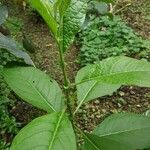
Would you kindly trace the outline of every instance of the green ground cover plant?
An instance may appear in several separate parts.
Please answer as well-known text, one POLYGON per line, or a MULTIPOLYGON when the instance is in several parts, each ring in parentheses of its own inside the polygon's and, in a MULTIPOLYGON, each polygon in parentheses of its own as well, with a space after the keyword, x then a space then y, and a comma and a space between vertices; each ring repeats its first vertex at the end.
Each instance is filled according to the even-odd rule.
POLYGON ((14 135, 18 133, 18 129, 17 128, 19 124, 17 125, 15 118, 9 114, 9 109, 7 109, 14 106, 14 105, 12 100, 8 98, 9 94, 10 94, 10 90, 7 85, 3 78, 2 74, 2 70, 6 63, 10 61, 15 60, 15 58, 9 54, 6 50, 0 50, 0 149, 6 149, 9 145, 10 147, 10 143, 6 143, 6 141, 4 141, 4 138, 6 134, 14 135))
POLYGON ((5 23, 5 25, 11 32, 11 36, 14 37, 16 36, 16 33, 18 33, 22 31, 23 24, 21 19, 19 19, 16 17, 8 17, 5 23))
POLYGON ((97 62, 109 57, 114 56, 126 55, 127 56, 134 56, 140 53, 139 57, 146 57, 150 48, 149 46, 150 44, 147 40, 143 40, 140 36, 135 33, 132 28, 128 27, 125 22, 122 21, 118 16, 114 16, 111 20, 108 16, 96 17, 93 15, 90 20, 89 23, 84 30, 80 33, 79 37, 79 42, 81 46, 78 63, 82 65, 80 66, 85 66, 85 65, 97 62))
MULTIPOLYGON (((123 56, 113 57, 103 60, 96 64, 89 65, 79 70, 75 79, 75 83, 70 83, 66 70, 66 63, 64 59, 64 55, 68 50, 74 39, 75 35, 80 29, 85 19, 87 6, 89 4, 83 0, 66 0, 64 1, 60 0, 54 1, 28 0, 29 4, 41 14, 53 34, 58 46, 58 50, 60 58, 60 64, 64 78, 64 82, 63 89, 61 89, 57 82, 43 72, 36 68, 27 55, 19 55, 28 65, 23 66, 21 65, 8 66, 3 69, 2 73, 5 80, 9 86, 20 98, 38 108, 46 111, 48 114, 37 118, 32 121, 20 131, 14 139, 11 146, 11 150, 70 150, 75 150, 79 149, 84 150, 130 150, 145 149, 150 147, 150 120, 148 116, 130 113, 123 113, 115 114, 107 118, 99 125, 95 128, 93 132, 89 134, 82 131, 77 127, 74 118, 81 105, 101 96, 109 94, 117 90, 122 85, 134 85, 144 87, 150 87, 150 63, 145 61, 135 59, 123 56), (77 145, 77 132, 80 132, 84 139, 83 145, 79 147, 77 145), (77 97, 77 102, 74 102, 71 97, 71 89, 76 89, 77 97)), ((12 46, 6 47, 8 39, 1 35, 2 42, 3 40, 2 47, 11 50, 16 54, 17 49, 12 49, 12 46)))
MULTIPOLYGON (((9 37, 10 35, 4 36, 6 35, 2 35, 6 33, 11 33, 7 31, 5 32, 3 29, 3 34, 0 32, 0 149, 4 150, 5 148, 6 150, 8 149, 10 145, 10 141, 7 141, 7 136, 9 135, 10 138, 17 134, 21 125, 18 123, 16 121, 15 117, 12 116, 9 111, 14 105, 14 100, 11 100, 9 97, 10 93, 10 89, 6 83, 2 75, 2 71, 4 67, 8 62, 17 61, 21 62, 22 61, 18 59, 22 57, 25 58, 27 55, 28 59, 29 59, 28 55, 24 52, 22 52, 19 50, 17 48, 19 44, 9 37)), ((17 30, 19 25, 17 26, 15 21, 13 22, 10 18, 8 19, 8 11, 6 7, 2 5, 0 5, 0 26, 6 30, 10 30, 15 32, 19 31, 17 30), (8 22, 6 24, 6 19, 7 19, 8 22), (11 25, 14 23, 16 25, 11 25), (7 28, 4 27, 9 27, 7 28)), ((14 35, 13 33, 12 37, 14 35)))

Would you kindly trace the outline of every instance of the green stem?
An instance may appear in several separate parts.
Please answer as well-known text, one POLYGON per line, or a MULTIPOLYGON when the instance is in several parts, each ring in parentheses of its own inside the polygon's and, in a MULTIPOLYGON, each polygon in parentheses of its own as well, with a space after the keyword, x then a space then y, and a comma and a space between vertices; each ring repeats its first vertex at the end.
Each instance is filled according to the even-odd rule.
MULTIPOLYGON (((59 48, 60 65, 61 67, 64 79, 64 90, 67 102, 66 101, 67 105, 67 109, 69 113, 69 117, 75 132, 74 123, 75 125, 73 118, 74 117, 73 114, 71 101, 70 96, 70 82, 67 76, 66 67, 64 56, 64 52, 63 49, 64 51, 63 36, 63 17, 61 17, 60 22, 59 35, 59 39, 57 41, 59 48)), ((77 140, 77 136, 76 131, 75 133, 76 138, 77 140)))
POLYGON ((60 44, 59 50, 59 54, 61 67, 64 79, 64 88, 65 94, 67 101, 67 107, 70 114, 70 117, 74 116, 72 115, 71 102, 69 94, 69 89, 70 91, 69 86, 69 82, 70 84, 68 77, 67 78, 66 67, 64 57, 61 45, 60 44))
MULTIPOLYGON (((57 41, 59 48, 60 65, 61 67, 64 79, 64 89, 65 95, 67 102, 66 101, 67 107, 67 109, 69 113, 69 118, 71 122, 74 129, 74 131, 76 131, 74 127, 75 123, 73 119, 74 117, 72 107, 70 96, 70 92, 71 88, 70 86, 70 82, 67 76, 66 67, 66 65, 64 57, 64 50, 63 35, 63 17, 59 17, 61 18, 60 21, 59 33, 57 34, 59 34, 58 37, 59 37, 57 41)), ((77 133, 75 132, 76 140, 77 138, 77 133)))
POLYGON ((69 112, 71 122, 73 123, 73 115, 71 103, 70 94, 70 87, 69 89, 70 85, 68 84, 70 84, 69 80, 67 76, 66 70, 66 66, 65 62, 63 48, 64 50, 63 37, 63 17, 61 17, 60 21, 59 36, 58 47, 59 45, 59 51, 60 63, 64 79, 64 89, 67 102, 67 108, 69 112))

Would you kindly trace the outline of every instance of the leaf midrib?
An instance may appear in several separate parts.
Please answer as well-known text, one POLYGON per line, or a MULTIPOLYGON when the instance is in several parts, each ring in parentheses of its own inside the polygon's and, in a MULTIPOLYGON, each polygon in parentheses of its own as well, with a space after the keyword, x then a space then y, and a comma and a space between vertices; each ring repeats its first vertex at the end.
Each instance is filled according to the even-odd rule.
MULTIPOLYGON (((84 80, 84 79, 80 82, 76 84, 79 85, 86 82, 94 80, 98 80, 98 82, 102 81, 103 80, 99 80, 104 77, 106 78, 107 77, 111 77, 112 76, 124 74, 133 73, 139 73, 143 72, 150 73, 150 71, 128 71, 124 72, 123 73, 121 72, 117 73, 119 72, 115 73, 108 74, 102 75, 101 75, 94 77, 89 78, 84 80)), ((116 83, 114 84, 118 84, 120 83, 116 83)))
POLYGON ((140 130, 146 129, 150 129, 150 127, 146 127, 144 128, 138 128, 131 130, 127 130, 116 132, 103 135, 100 136, 96 134, 95 135, 101 138, 101 137, 105 137, 115 135, 124 133, 133 132, 140 130))
POLYGON ((29 85, 33 87, 36 92, 37 90, 37 92, 39 95, 45 102, 55 113, 56 111, 53 107, 45 98, 43 94, 38 91, 38 88, 34 87, 28 80, 26 80, 29 85))
POLYGON ((49 146, 49 150, 52 150, 52 147, 57 134, 57 132, 59 128, 61 122, 65 113, 65 111, 64 109, 60 116, 56 125, 56 127, 54 131, 54 133, 52 137, 52 141, 51 139, 49 146))
POLYGON ((91 145, 97 150, 102 150, 98 148, 96 144, 95 146, 95 143, 91 140, 90 139, 86 134, 83 134, 83 135, 88 141, 88 143, 89 141, 91 145))
POLYGON ((85 95, 83 99, 81 100, 74 113, 75 114, 78 110, 82 104, 88 96, 89 94, 96 85, 98 82, 95 82, 88 91, 85 95))

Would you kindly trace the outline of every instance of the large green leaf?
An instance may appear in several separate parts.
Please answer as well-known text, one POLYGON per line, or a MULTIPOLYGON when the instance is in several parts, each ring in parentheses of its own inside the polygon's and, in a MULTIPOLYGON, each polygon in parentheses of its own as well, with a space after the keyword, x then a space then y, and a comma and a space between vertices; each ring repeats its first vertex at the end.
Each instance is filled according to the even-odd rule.
POLYGON ((12 54, 18 58, 22 59, 24 60, 26 64, 32 65, 34 66, 33 62, 28 54, 24 51, 23 52, 23 48, 19 46, 19 44, 12 39, 8 37, 7 37, 0 33, 0 48, 5 49, 12 54))
POLYGON ((85 144, 82 146, 81 150, 135 150, 136 149, 132 149, 126 145, 123 144, 118 142, 115 142, 109 139, 105 140, 107 139, 99 139, 101 138, 97 136, 92 134, 85 134, 84 137, 85 144), (119 149, 118 148, 119 146, 119 149))
POLYGON ((80 30, 82 25, 84 22, 86 14, 87 2, 84 0, 71 0, 70 6, 66 11, 64 14, 63 21, 63 36, 62 38, 64 42, 63 41, 64 49, 62 50, 66 51, 70 45, 74 40, 75 34, 80 30))
POLYGON ((15 93, 24 100, 31 104, 48 112, 59 111, 63 109, 64 103, 62 97, 63 97, 62 92, 58 85, 56 81, 53 80, 47 75, 41 71, 33 67, 16 67, 12 68, 5 68, 3 72, 4 79, 15 93))
POLYGON ((76 150, 76 146, 75 135, 70 122, 66 115, 63 113, 54 113, 44 116, 40 117, 34 120, 21 130, 14 140, 11 147, 11 150, 76 150))
POLYGON ((0 25, 2 25, 4 23, 8 16, 8 11, 6 7, 2 5, 0 5, 0 25))
POLYGON ((134 59, 123 56, 117 56, 119 57, 109 58, 104 60, 97 64, 87 66, 81 69, 78 73, 76 79, 77 88, 78 104, 79 104, 77 109, 83 104, 81 103, 87 102, 95 98, 109 94, 113 94, 111 93, 115 91, 122 85, 135 85, 145 87, 150 87, 150 63, 145 61, 139 60, 134 59))
POLYGON ((57 36, 57 32, 58 24, 56 20, 55 21, 54 12, 54 6, 53 8, 54 4, 54 0, 28 0, 29 4, 36 10, 39 12, 39 13, 43 18, 46 22, 50 29, 54 35, 56 38, 57 36))
POLYGON ((86 150, 135 150, 140 149, 149 148, 150 144, 150 121, 149 117, 142 115, 133 114, 129 113, 124 113, 120 114, 116 114, 111 116, 106 119, 95 129, 91 135, 87 135, 87 137, 85 139, 86 142, 83 148, 86 148, 86 150), (97 147, 97 149, 95 148, 93 147, 97 147))

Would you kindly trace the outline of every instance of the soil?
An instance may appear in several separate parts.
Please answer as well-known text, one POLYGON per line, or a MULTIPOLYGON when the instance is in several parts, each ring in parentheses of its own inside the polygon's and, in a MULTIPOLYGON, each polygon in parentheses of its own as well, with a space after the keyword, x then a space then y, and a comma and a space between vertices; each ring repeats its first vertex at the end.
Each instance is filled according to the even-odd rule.
MULTIPOLYGON (((97 124, 98 124, 111 114, 114 113, 126 111, 130 112, 143 113, 150 109, 150 88, 142 88, 130 86, 131 87, 124 87, 120 88, 117 92, 112 95, 114 96, 108 96, 100 98, 81 107, 78 114, 77 113, 76 120, 78 125, 83 131, 87 132, 91 132, 97 124)), ((59 58, 56 44, 53 39, 47 27, 41 19, 27 9, 23 11, 22 6, 18 7, 11 2, 7 2, 8 7, 10 12, 10 16, 15 16, 21 18, 23 21, 24 25, 23 27, 24 31, 34 44, 36 48, 35 53, 31 55, 36 66, 47 73, 53 78, 58 81, 59 84, 62 85, 63 79, 61 71, 59 65, 59 58)), ((145 39, 150 39, 150 28, 149 30, 150 22, 150 18, 148 19, 149 14, 147 13, 150 6, 150 0, 145 0, 146 4, 144 4, 143 0, 133 0, 131 6, 130 6, 119 13, 126 22, 145 39)), ((22 122, 24 126, 25 125, 34 118, 44 113, 34 108, 30 105, 21 101, 17 101, 15 107, 9 112, 16 117, 18 122, 22 122)), ((67 63, 67 70, 69 78, 73 83, 75 77, 76 73, 80 68, 75 62, 78 56, 79 48, 74 44, 66 54, 65 58, 67 63)), ((115 7, 118 8, 122 7, 122 1, 115 7)), ((20 37, 17 38, 20 40, 20 37)))
POLYGON ((140 35, 144 38, 146 39, 150 39, 150 8, 150 1, 148 0, 122 0, 124 1, 119 0, 118 4, 117 5, 116 10, 117 10, 121 7, 125 7, 122 11, 121 11, 116 15, 120 15, 123 19, 125 21, 140 35), (129 6, 126 5, 130 4, 129 6), (124 6, 128 6, 126 7, 124 6))

